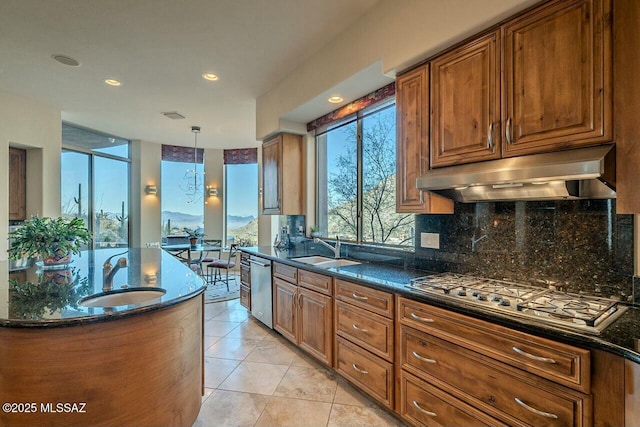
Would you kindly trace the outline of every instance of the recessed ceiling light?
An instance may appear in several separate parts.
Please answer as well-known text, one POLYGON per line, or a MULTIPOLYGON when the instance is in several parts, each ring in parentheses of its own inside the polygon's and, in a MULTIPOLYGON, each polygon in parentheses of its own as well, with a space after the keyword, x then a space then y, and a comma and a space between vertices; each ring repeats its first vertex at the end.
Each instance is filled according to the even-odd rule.
POLYGON ((343 101, 344 99, 340 96, 334 95, 336 96, 332 96, 327 100, 331 103, 339 103, 343 101))
POLYGON ((113 79, 105 79, 105 83, 112 86, 120 86, 121 84, 121 82, 117 80, 113 79))
POLYGON ((218 76, 216 74, 210 73, 206 73, 202 75, 203 78, 210 81, 214 81, 218 80, 218 76))
POLYGON ((59 54, 55 54, 51 56, 51 57, 58 62, 64 65, 76 67, 80 65, 80 63, 76 60, 75 59, 65 55, 59 54))

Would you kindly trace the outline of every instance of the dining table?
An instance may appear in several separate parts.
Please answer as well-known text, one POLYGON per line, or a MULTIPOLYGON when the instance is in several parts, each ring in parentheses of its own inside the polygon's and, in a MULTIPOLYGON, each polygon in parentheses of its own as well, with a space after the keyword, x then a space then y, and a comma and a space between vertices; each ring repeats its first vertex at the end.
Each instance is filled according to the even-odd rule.
POLYGON ((219 245, 203 244, 192 245, 188 243, 181 244, 167 244, 161 245, 161 248, 174 256, 189 265, 197 265, 199 274, 202 274, 202 268, 201 264, 202 260, 208 257, 210 252, 218 253, 214 258, 219 258, 223 247, 219 245), (200 256, 196 258, 192 258, 192 253, 199 252, 200 256))

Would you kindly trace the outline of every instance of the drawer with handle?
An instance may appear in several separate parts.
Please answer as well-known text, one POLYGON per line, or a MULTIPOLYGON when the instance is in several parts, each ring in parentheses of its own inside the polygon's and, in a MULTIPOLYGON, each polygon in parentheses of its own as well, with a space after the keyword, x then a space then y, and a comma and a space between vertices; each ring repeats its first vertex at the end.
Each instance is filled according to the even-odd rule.
POLYGON ((336 371, 367 393, 386 407, 393 408, 393 365, 390 363, 362 349, 338 336, 336 339, 336 371))
POLYGON ((401 370, 400 387, 400 406, 398 410, 402 417, 414 425, 430 427, 441 426, 456 426, 460 427, 471 426, 507 426, 507 425, 489 416, 428 383, 401 370))
POLYGON ((272 263, 273 269, 273 276, 275 276, 288 281, 292 283, 297 284, 297 280, 298 272, 297 268, 291 266, 276 262, 272 263))
POLYGON ((549 382, 495 361, 452 343, 402 325, 400 333, 401 346, 400 361, 402 368, 436 385, 443 384, 450 387, 456 397, 485 410, 488 414, 506 421, 510 424, 524 423, 530 425, 539 425, 565 427, 590 425, 591 401, 589 396, 549 382))
POLYGON ((298 285, 330 296, 333 292, 332 279, 331 277, 301 269, 298 269, 298 285))
POLYGON ((429 333, 491 357, 510 365, 586 393, 590 393, 590 351, 521 332, 422 303, 398 297, 398 315, 401 323, 429 333))
POLYGON ((386 317, 392 318, 394 313, 393 294, 366 287, 338 279, 335 279, 335 299, 344 301, 386 317))
POLYGON ((335 301, 335 321, 336 333, 369 351, 389 361, 393 361, 393 354, 394 350, 393 341, 393 321, 381 316, 340 301, 335 301))

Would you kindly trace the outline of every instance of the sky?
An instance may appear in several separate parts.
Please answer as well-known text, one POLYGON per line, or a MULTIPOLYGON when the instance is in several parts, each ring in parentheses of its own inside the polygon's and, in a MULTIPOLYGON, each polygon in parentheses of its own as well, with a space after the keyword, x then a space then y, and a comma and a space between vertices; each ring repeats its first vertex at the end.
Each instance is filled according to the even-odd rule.
MULTIPOLYGON (((120 213, 124 201, 126 210, 128 206, 128 163, 95 156, 94 171, 96 194, 96 208, 109 212, 120 213)), ((258 216, 258 168, 256 163, 246 165, 230 165, 226 167, 226 177, 227 189, 219 189, 221 195, 226 198, 228 214, 240 216, 258 216)), ((194 165, 175 162, 162 162, 162 180, 159 186, 162 197, 162 209, 197 215, 203 215, 203 204, 187 204, 188 197, 178 184, 182 182, 186 186, 185 175, 186 169, 192 169, 194 165)), ((82 184, 83 209, 86 213, 89 182, 89 154, 65 151, 62 156, 62 200, 63 206, 78 194, 78 183, 82 184)), ((199 164, 196 169, 201 173, 203 166, 199 164)))

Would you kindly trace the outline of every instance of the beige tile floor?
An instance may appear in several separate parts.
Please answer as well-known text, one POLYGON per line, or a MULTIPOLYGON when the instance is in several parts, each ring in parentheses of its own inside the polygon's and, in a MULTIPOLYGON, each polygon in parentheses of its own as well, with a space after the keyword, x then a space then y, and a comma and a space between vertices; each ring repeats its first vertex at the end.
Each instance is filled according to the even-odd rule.
POLYGON ((329 427, 348 426, 400 426, 404 424, 351 386, 342 379, 307 356, 277 333, 268 329, 249 315, 237 300, 205 305, 205 394, 199 416, 193 427, 244 426, 294 426, 298 427, 325 426, 329 427))

